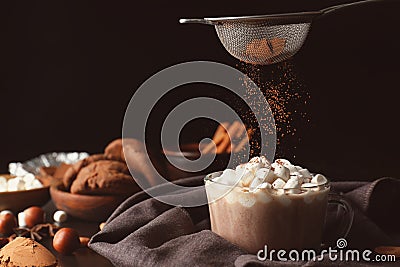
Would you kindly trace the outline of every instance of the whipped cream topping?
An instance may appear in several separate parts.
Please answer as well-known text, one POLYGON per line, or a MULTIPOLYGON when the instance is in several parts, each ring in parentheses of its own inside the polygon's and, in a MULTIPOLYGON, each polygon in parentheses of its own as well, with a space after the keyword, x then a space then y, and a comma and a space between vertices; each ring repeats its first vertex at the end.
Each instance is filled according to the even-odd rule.
POLYGON ((27 174, 13 178, 7 180, 5 177, 0 176, 0 192, 9 192, 16 191, 29 190, 43 187, 42 183, 37 179, 36 179, 34 175, 30 173, 27 173, 27 174))
POLYGON ((300 193, 302 188, 306 189, 312 187, 325 184, 327 181, 326 177, 321 174, 312 175, 307 169, 300 166, 294 165, 286 159, 278 159, 271 163, 263 156, 253 158, 247 163, 238 165, 235 170, 231 169, 226 169, 220 177, 213 178, 213 181, 229 185, 237 185, 248 188, 250 191, 254 191, 258 189, 288 189, 292 193, 300 193))

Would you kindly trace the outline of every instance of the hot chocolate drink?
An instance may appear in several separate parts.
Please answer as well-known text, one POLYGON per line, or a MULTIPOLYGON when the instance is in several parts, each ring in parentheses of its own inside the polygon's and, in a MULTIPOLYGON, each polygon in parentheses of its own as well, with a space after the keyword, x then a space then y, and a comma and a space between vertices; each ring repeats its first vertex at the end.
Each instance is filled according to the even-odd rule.
POLYGON ((245 164, 239 165, 235 170, 229 169, 222 172, 212 174, 206 177, 206 189, 209 205, 212 231, 251 253, 256 253, 266 245, 269 250, 289 249, 317 249, 320 245, 328 198, 329 184, 326 178, 320 174, 313 175, 307 169, 293 165, 288 160, 280 159, 270 164, 265 157, 255 157, 245 164))

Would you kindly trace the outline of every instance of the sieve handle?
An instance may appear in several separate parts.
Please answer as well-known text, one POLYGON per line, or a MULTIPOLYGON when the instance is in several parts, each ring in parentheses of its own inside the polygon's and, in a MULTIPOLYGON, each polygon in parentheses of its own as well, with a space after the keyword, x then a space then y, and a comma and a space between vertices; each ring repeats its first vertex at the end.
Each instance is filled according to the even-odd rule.
POLYGON ((347 7, 361 5, 366 3, 379 2, 383 2, 383 0, 363 0, 365 1, 361 1, 349 3, 332 6, 326 8, 321 10, 320 11, 322 15, 338 10, 342 8, 347 7))
POLYGON ((205 19, 179 19, 179 23, 184 24, 191 23, 204 24, 211 25, 215 25, 212 22, 205 19))

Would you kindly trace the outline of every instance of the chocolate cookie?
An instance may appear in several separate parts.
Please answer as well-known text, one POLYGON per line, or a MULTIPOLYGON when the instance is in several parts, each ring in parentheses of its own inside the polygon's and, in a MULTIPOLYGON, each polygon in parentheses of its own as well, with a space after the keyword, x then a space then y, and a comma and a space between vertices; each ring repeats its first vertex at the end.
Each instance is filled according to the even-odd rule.
MULTIPOLYGON (((117 160, 123 162, 125 162, 125 155, 124 155, 122 139, 117 139, 113 141, 105 148, 105 152, 104 154, 107 159, 112 160, 117 160)), ((124 142, 125 143, 125 147, 129 147, 129 149, 134 151, 135 152, 145 152, 145 148, 143 143, 138 140, 134 139, 125 139, 124 142)))
POLYGON ((86 166, 81 168, 76 178, 73 182, 71 188, 71 193, 94 195, 127 195, 139 191, 139 188, 134 180, 130 175, 128 168, 126 164, 118 161, 102 160, 93 162, 86 166))
POLYGON ((97 161, 106 159, 104 158, 106 157, 102 154, 95 154, 88 157, 77 162, 69 167, 65 172, 63 179, 63 184, 66 190, 70 191, 69 190, 73 182, 76 178, 81 169, 90 164, 97 161))

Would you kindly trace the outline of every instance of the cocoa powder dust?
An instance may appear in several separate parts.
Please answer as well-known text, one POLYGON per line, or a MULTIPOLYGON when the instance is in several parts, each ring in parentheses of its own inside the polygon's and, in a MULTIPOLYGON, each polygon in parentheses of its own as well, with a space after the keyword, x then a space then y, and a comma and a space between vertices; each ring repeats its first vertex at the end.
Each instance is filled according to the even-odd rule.
MULTIPOLYGON (((265 112, 260 108, 258 101, 251 97, 253 95, 260 89, 268 102, 275 120, 275 125, 274 129, 268 122, 265 127, 265 131, 270 134, 276 131, 277 143, 276 156, 282 157, 282 156, 295 158, 295 150, 297 145, 301 140, 297 131, 298 126, 310 121, 307 112, 307 106, 311 98, 309 93, 305 90, 303 85, 296 75, 293 63, 286 61, 286 62, 264 67, 241 62, 236 67, 247 75, 259 88, 254 88, 247 82, 243 81, 246 91, 246 97, 257 112, 265 112)), ((261 147, 261 140, 260 136, 256 134, 250 141, 250 157, 256 156, 260 153, 261 147)), ((248 125, 256 130, 259 126, 254 115, 248 114, 244 114, 243 119, 247 121, 248 125)), ((267 146, 269 144, 262 144, 267 146)))

